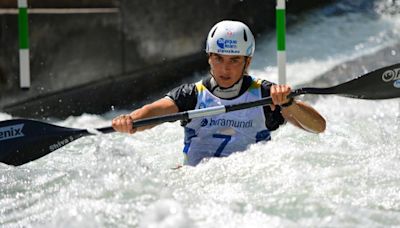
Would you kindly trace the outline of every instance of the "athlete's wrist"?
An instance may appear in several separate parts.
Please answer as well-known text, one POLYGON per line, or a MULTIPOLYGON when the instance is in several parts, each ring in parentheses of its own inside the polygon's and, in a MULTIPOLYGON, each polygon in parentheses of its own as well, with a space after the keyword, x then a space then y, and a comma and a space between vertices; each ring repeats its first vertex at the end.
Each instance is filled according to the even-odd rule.
POLYGON ((291 98, 290 98, 288 102, 285 103, 280 105, 282 108, 286 108, 291 106, 296 103, 295 102, 295 101, 293 97, 291 98))

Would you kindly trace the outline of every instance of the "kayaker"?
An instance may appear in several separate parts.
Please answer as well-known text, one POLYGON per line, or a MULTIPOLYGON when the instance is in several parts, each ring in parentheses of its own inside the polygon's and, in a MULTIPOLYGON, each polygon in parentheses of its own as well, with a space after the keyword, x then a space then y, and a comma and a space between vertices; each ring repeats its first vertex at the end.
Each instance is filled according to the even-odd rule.
POLYGON ((206 43, 206 51, 210 68, 210 75, 196 83, 184 84, 172 90, 164 97, 150 104, 145 105, 129 114, 116 117, 112 121, 113 128, 118 132, 133 133, 154 127, 152 126, 136 128, 132 127, 132 121, 144 118, 221 105, 226 105, 251 101, 270 96, 272 97, 273 105, 267 106, 261 106, 223 114, 195 119, 182 123, 184 130, 184 146, 183 151, 185 159, 185 164, 195 166, 204 158, 228 156, 234 152, 245 150, 249 145, 261 141, 267 141, 271 139, 270 132, 275 130, 287 121, 302 129, 314 133, 322 133, 325 129, 326 123, 323 117, 311 106, 299 100, 286 97, 291 91, 290 85, 277 85, 265 80, 261 80, 248 75, 248 71, 255 49, 255 42, 254 37, 248 26, 241 22, 224 20, 213 26, 208 35, 206 43))

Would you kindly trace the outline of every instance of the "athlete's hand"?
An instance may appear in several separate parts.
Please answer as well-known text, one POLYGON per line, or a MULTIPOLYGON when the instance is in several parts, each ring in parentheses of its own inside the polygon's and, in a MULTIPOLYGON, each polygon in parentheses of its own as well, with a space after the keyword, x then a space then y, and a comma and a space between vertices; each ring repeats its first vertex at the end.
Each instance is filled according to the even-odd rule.
POLYGON ((133 128, 133 124, 132 123, 134 119, 129 115, 120 115, 112 120, 112 127, 113 127, 115 131, 120 132, 132 134, 136 132, 136 128, 133 128))
POLYGON ((292 91, 290 86, 286 85, 272 85, 270 89, 270 95, 272 99, 273 103, 273 104, 269 105, 271 106, 271 110, 274 111, 276 107, 274 106, 279 105, 281 105, 289 102, 290 100, 291 99, 287 97, 292 91))

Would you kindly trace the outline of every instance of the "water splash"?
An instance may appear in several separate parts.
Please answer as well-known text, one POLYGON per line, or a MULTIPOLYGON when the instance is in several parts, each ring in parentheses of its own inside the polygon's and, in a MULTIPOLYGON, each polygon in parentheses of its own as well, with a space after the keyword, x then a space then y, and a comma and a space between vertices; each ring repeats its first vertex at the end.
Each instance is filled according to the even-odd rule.
MULTIPOLYGON (((195 167, 185 167, 175 170, 176 165, 182 162, 183 132, 178 123, 167 123, 132 136, 116 133, 84 137, 36 161, 20 167, 12 167, 0 164, 0 226, 5 227, 214 227, 383 227, 400 225, 400 171, 400 151, 397 138, 400 122, 400 100, 368 101, 330 96, 317 98, 313 105, 327 120, 327 131, 319 135, 306 133, 288 124, 273 133, 271 142, 252 145, 244 152, 225 158, 211 158, 195 167)), ((360 15, 344 14, 315 23, 312 18, 289 32, 290 43, 298 42, 289 48, 295 54, 289 59, 288 72, 297 77, 293 82, 311 79, 338 63, 344 62, 358 54, 371 52, 381 48, 398 36, 398 26, 383 17, 373 17, 359 21, 360 15), (341 30, 354 30, 350 40, 334 35, 341 30), (323 39, 313 40, 314 34, 325 34, 323 39)), ((110 125, 112 117, 128 111, 119 110, 101 116, 88 114, 54 122, 60 125, 78 128, 96 128, 110 125)), ((266 63, 259 59, 253 68, 256 75, 270 79, 275 75, 276 69, 272 62, 266 63)), ((275 59, 273 38, 266 36, 257 55, 275 59)), ((0 113, 0 120, 11 119, 9 115, 0 113)), ((396 19, 396 15, 389 16, 396 19)))

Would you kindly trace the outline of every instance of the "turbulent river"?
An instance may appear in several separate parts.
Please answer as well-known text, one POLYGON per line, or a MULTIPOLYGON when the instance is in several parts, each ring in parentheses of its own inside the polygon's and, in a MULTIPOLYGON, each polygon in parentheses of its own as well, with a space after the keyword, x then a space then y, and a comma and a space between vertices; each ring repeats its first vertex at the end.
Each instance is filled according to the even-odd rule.
MULTIPOLYGON (((212 158, 194 167, 184 167, 177 170, 171 169, 182 162, 183 131, 178 123, 166 123, 149 130, 131 136, 117 133, 93 136, 82 138, 38 160, 19 167, 0 165, 0 227, 7 227, 175 227, 381 227, 400 226, 400 150, 399 145, 400 99, 376 101, 359 100, 334 96, 321 96, 309 102, 327 119, 327 128, 324 134, 315 135, 300 130, 288 124, 273 133, 271 142, 252 145, 244 152, 225 158, 212 158)), ((294 86, 311 80, 339 64, 366 54, 373 53, 400 40, 400 15, 385 13, 381 10, 391 1, 379 1, 372 10, 355 10, 339 4, 300 16, 300 21, 288 29, 287 39, 288 61, 288 82, 294 86)), ((273 34, 258 38, 257 49, 251 72, 255 76, 276 81, 275 40, 273 34)), ((104 115, 93 115, 85 114, 52 123, 75 128, 95 128, 110 125, 111 117, 128 111, 118 110, 104 115)), ((5 113, 0 113, 0 121, 13 118, 5 113)))

